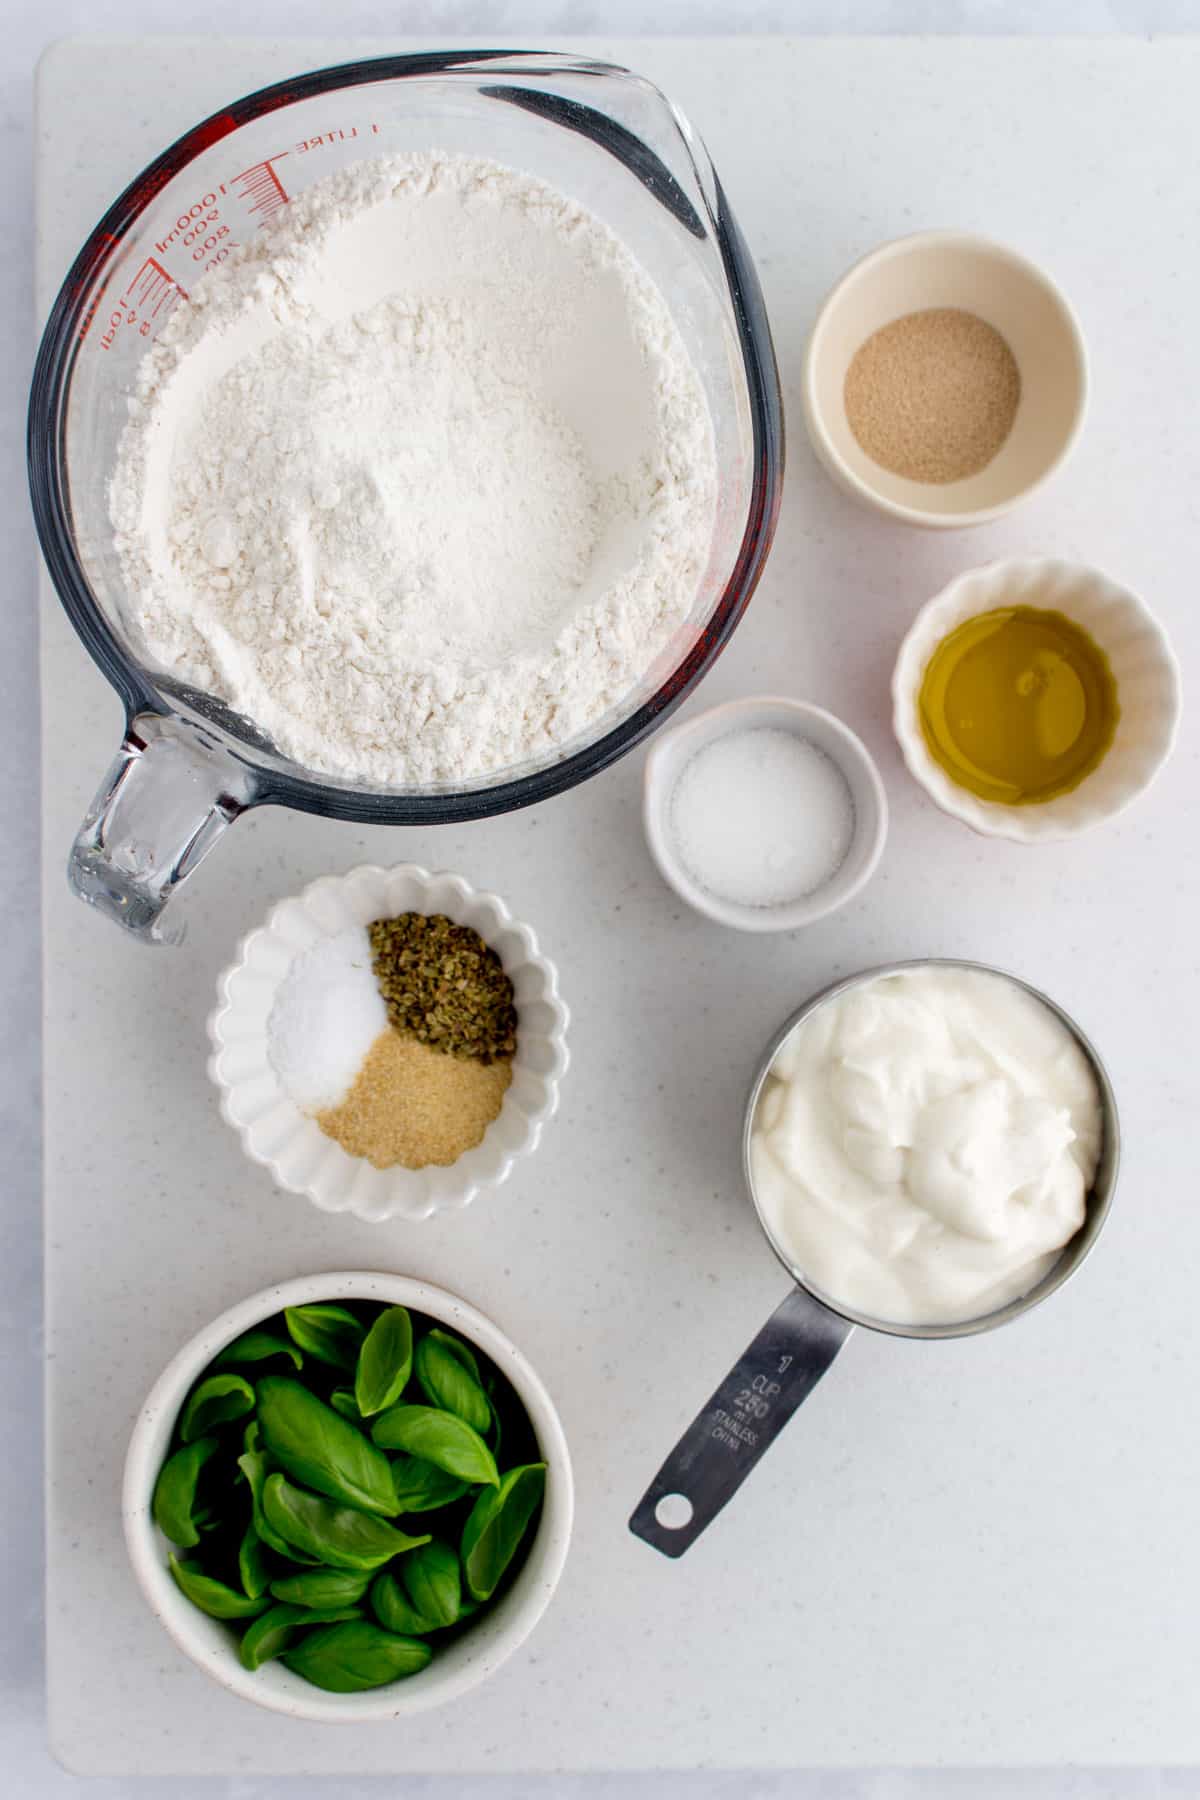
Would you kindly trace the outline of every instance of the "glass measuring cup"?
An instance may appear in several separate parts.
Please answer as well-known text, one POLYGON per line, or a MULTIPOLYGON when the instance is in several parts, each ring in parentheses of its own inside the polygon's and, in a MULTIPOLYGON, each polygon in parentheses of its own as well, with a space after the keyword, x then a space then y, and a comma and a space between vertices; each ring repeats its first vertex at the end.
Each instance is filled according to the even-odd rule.
POLYGON ((923 959, 870 969, 840 981, 811 998, 785 1021, 769 1044, 752 1082, 742 1128, 743 1179, 765 1236, 796 1285, 764 1325, 666 1459, 630 1518, 630 1531, 671 1558, 683 1554, 731 1498, 832 1363, 856 1324, 896 1338, 945 1339, 975 1335, 1010 1322, 1054 1293, 1081 1264, 1099 1236, 1115 1191, 1120 1155, 1120 1131, 1115 1095, 1097 1052, 1075 1022, 1045 993, 1007 972, 983 964, 952 959, 923 959), (999 977, 1028 993, 1055 1015, 1076 1040, 1095 1076, 1102 1115, 1101 1149, 1096 1173, 1087 1196, 1084 1222, 1043 1277, 1030 1291, 987 1314, 951 1323, 912 1325, 876 1319, 830 1298, 809 1282, 774 1232, 756 1193, 750 1152, 752 1130, 762 1088, 786 1039, 801 1021, 850 990, 883 977, 931 967, 971 970, 999 977))
POLYGON ((724 647, 750 599, 774 535, 783 471, 783 405, 758 279, 716 173, 686 120, 653 85, 616 66, 555 55, 480 50, 376 59, 308 73, 233 103, 190 130, 128 186, 83 246, 51 311, 38 354, 28 414, 32 504, 47 568, 75 630, 126 706, 125 739, 85 818, 69 859, 69 879, 77 893, 139 936, 170 939, 162 908, 230 823, 251 806, 271 803, 365 823, 428 825, 502 813, 556 794, 608 766, 670 714, 724 647), (196 281, 296 194, 348 162, 431 147, 511 163, 572 194, 621 236, 667 298, 703 383, 714 425, 720 482, 714 543, 691 616, 626 701, 561 748, 461 784, 378 791, 308 771, 281 754, 253 721, 153 666, 131 628, 108 516, 108 487, 136 368, 147 346, 196 281))

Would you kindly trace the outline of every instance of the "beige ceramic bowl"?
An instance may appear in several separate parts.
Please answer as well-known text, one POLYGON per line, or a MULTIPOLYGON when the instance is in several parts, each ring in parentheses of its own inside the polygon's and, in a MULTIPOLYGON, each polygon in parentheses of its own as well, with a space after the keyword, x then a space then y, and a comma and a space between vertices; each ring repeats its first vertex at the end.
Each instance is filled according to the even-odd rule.
POLYGON ((894 730, 909 771, 942 809, 982 834, 1029 842, 1069 837, 1119 813, 1146 789, 1168 756, 1176 736, 1181 706, 1179 668, 1164 631, 1139 597, 1094 569, 1049 558, 1005 560, 961 575, 920 611, 901 647, 893 677, 894 730), (927 750, 919 721, 919 692, 926 667, 938 645, 960 624, 987 611, 1021 604, 1060 612, 1080 624, 1107 656, 1116 684, 1120 715, 1114 741, 1099 766, 1074 789, 1044 803, 1010 807, 980 799, 953 781, 927 750))
POLYGON ((426 1282, 386 1273, 343 1272, 297 1278, 254 1294, 217 1317, 178 1352, 156 1382, 139 1413, 126 1457, 122 1498, 124 1533, 134 1573, 152 1612, 175 1643, 198 1667, 231 1691, 270 1710, 313 1721, 356 1724, 399 1719, 457 1698, 492 1674, 525 1640, 547 1607, 563 1571, 572 1527, 574 1502, 571 1462, 557 1411, 538 1375, 503 1332, 466 1302, 426 1282), (250 1673, 240 1664, 232 1631, 192 1606, 175 1584, 167 1564, 168 1545, 150 1512, 154 1487, 179 1409, 200 1372, 237 1336, 288 1306, 343 1299, 376 1300, 422 1312, 481 1350, 510 1382, 528 1416, 548 1471, 541 1519, 519 1572, 503 1596, 417 1674, 378 1689, 346 1694, 324 1692, 276 1661, 250 1673))
POLYGON ((930 231, 889 242, 864 257, 844 275, 823 304, 805 349, 803 395, 806 422, 815 451, 831 476, 851 495, 891 517, 916 526, 943 528, 977 525, 999 517, 1042 484, 1065 459, 1080 432, 1086 404, 1087 368, 1083 336, 1069 303, 1049 277, 1021 255, 981 237, 952 231, 930 231), (977 314, 1003 335, 1015 356, 1021 376, 1021 396, 1012 430, 996 456, 976 476, 943 485, 914 482, 886 471, 866 454, 852 434, 845 410, 843 385, 856 350, 878 329, 910 313, 932 308, 958 308, 977 314))

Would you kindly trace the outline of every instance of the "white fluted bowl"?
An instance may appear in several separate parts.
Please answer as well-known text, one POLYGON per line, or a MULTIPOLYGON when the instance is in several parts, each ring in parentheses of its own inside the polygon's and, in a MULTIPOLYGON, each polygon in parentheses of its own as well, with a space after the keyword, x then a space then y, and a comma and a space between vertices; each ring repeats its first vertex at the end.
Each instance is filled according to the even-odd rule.
POLYGON ((370 1223, 399 1218, 413 1221, 466 1206, 481 1189, 496 1187, 507 1178, 516 1160, 533 1152, 558 1105, 559 1085, 569 1060, 565 1037, 570 1015, 558 992, 556 967, 540 951, 534 930, 516 920, 498 895, 474 890, 462 877, 405 863, 389 869, 365 864, 339 877, 324 877, 272 908, 263 926, 247 935, 218 982, 218 1003, 207 1024, 213 1051, 207 1069, 219 1091, 222 1115, 238 1134, 247 1156, 266 1167, 279 1187, 306 1196, 325 1212, 349 1212, 370 1223), (473 928, 496 953, 513 984, 517 1019, 517 1045, 512 1078, 499 1114, 480 1143, 446 1167, 380 1169, 348 1152, 303 1112, 283 1089, 268 1058, 267 1024, 276 995, 295 958, 324 937, 407 911, 446 914, 454 923, 473 928))
POLYGON ((982 833, 1027 843, 1070 837, 1118 814, 1148 787, 1172 750, 1182 709, 1179 667, 1162 627, 1138 596, 1092 568, 1051 558, 1005 560, 962 574, 920 610, 900 649, 892 682, 894 731, 909 771, 942 809, 982 833), (1098 766, 1072 790, 1045 802, 1013 806, 982 800, 954 782, 928 751, 920 727, 919 694, 925 671, 938 645, 958 626, 982 613, 1017 604, 1060 612, 1079 624, 1106 654, 1115 680, 1120 714, 1113 743, 1098 766))

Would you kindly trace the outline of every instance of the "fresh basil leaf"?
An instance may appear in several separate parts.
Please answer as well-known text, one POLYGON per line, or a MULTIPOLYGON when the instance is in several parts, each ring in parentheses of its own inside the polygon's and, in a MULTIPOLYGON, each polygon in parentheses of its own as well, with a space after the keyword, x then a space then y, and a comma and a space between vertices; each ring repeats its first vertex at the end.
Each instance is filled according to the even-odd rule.
POLYGON ((379 1449, 361 1432, 295 1380, 269 1375, 258 1383, 258 1415, 266 1448, 285 1471, 316 1492, 386 1518, 398 1511, 389 1462, 379 1449))
POLYGON ((280 1356, 290 1359, 298 1372, 303 1366, 303 1355, 299 1348, 287 1339, 265 1330, 252 1329, 235 1340, 216 1358, 215 1366, 222 1367, 231 1364, 250 1364, 280 1356))
POLYGON ((422 1636, 440 1628, 436 1622, 426 1618, 414 1607, 393 1575, 385 1569, 375 1579, 370 1588, 370 1602, 378 1620, 387 1630, 403 1636, 422 1636))
POLYGON ((345 1387, 331 1391, 329 1398, 329 1405, 343 1417, 357 1424, 362 1423, 362 1416, 353 1392, 345 1387))
POLYGON ((472 1349, 460 1338, 440 1328, 433 1328, 425 1335, 445 1349, 458 1360, 477 1385, 482 1387, 485 1385, 478 1361, 472 1349))
POLYGON ((264 1485, 273 1468, 269 1459, 263 1452, 246 1452, 237 1461, 249 1484, 252 1503, 252 1523, 262 1542, 270 1549, 294 1562, 307 1562, 313 1560, 302 1554, 272 1530, 263 1510, 262 1501, 264 1485))
POLYGON ((287 1482, 282 1473, 269 1475, 263 1489, 263 1511, 268 1524, 279 1537, 329 1567, 362 1571, 373 1571, 402 1552, 429 1541, 428 1536, 410 1537, 377 1517, 307 1493, 287 1482))
POLYGON ((176 1583, 191 1602, 211 1617, 224 1620, 231 1620, 252 1618, 265 1611, 270 1602, 265 1598, 251 1598, 208 1576, 197 1562, 180 1561, 173 1553, 168 1556, 169 1567, 176 1583))
POLYGON ((492 1411, 487 1395, 456 1354, 430 1334, 424 1337, 418 1345, 415 1358, 415 1371, 417 1382, 431 1404, 457 1416, 481 1434, 487 1431, 491 1423, 492 1411))
POLYGON ((260 1451, 262 1447, 261 1427, 256 1417, 251 1417, 246 1426, 243 1435, 243 1451, 247 1453, 255 1453, 260 1451))
POLYGON ((271 1608, 254 1621, 243 1635, 239 1647, 239 1658, 245 1668, 253 1672, 270 1660, 281 1655, 306 1628, 362 1618, 361 1610, 354 1606, 328 1609, 307 1609, 300 1606, 280 1604, 271 1608))
POLYGON ((497 1485, 499 1478, 494 1459, 479 1433, 456 1415, 432 1407, 401 1405, 380 1414, 372 1426, 372 1437, 377 1445, 387 1449, 402 1450, 430 1462, 465 1481, 497 1485))
POLYGON ((187 1444, 225 1423, 238 1419, 253 1411, 255 1404, 255 1391, 244 1378, 234 1373, 210 1376, 201 1381, 189 1396, 181 1415, 179 1430, 182 1442, 187 1444))
POLYGON ((316 1568, 278 1578, 270 1583, 270 1593, 280 1601, 306 1608, 319 1608, 356 1605, 366 1593, 370 1582, 370 1575, 336 1569, 316 1568))
POLYGON ((374 1321, 363 1342, 357 1362, 354 1393, 359 1411, 365 1418, 381 1412, 399 1400, 411 1373, 413 1356, 413 1335, 410 1317, 404 1306, 392 1306, 383 1311, 374 1321))
POLYGON ((404 1556, 399 1563, 399 1576, 408 1598, 418 1615, 430 1620, 438 1627, 448 1626, 457 1620, 461 1606, 461 1575, 458 1554, 448 1545, 434 1540, 404 1556))
POLYGON ((429 1512, 458 1500, 470 1491, 472 1484, 421 1458, 402 1454, 392 1459, 391 1465, 397 1500, 397 1510, 399 1514, 429 1512))
POLYGON ((364 1334, 364 1327, 359 1319, 345 1308, 334 1304, 315 1304, 286 1308, 284 1315, 288 1333, 297 1346, 323 1363, 349 1371, 354 1369, 364 1334))
POLYGON ((513 1558, 528 1527, 544 1496, 546 1466, 543 1462, 518 1467, 506 1473, 498 1487, 481 1493, 464 1526, 460 1549, 462 1566, 470 1594, 479 1601, 490 1599, 513 1558))
POLYGON ((295 1649, 283 1657, 286 1666, 320 1688, 334 1692, 354 1692, 374 1688, 418 1672, 429 1663, 432 1653, 428 1644, 421 1640, 392 1634, 370 1620, 363 1619, 317 1629, 307 1634, 295 1649))
POLYGON ((199 1541, 201 1525, 206 1521, 207 1509, 196 1506, 197 1484, 201 1469, 218 1448, 216 1437, 200 1437, 176 1452, 162 1465, 153 1494, 152 1511, 156 1524, 170 1541, 183 1548, 194 1547, 199 1541))
POLYGON ((242 1588, 248 1597, 256 1599, 267 1593, 270 1577, 270 1573, 265 1560, 263 1543, 251 1519, 242 1537, 238 1551, 238 1567, 242 1588))

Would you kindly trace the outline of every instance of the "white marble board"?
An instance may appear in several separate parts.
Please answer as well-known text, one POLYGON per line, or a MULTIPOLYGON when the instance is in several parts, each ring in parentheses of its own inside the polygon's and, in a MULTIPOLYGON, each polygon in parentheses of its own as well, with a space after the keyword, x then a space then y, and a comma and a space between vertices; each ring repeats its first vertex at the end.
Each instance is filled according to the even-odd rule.
MULTIPOLYGON (((1200 1761, 1194 1654, 1200 1585, 1196 1158, 1200 763, 1192 723, 1157 789, 1124 819, 1080 842, 1032 850, 977 839, 927 805, 903 773, 887 727, 887 680, 897 643, 918 604, 961 568, 1016 551, 1089 558, 1144 591, 1172 631, 1188 677, 1200 653, 1196 598, 1200 263, 1193 211, 1200 139, 1200 42, 676 39, 592 43, 668 87, 706 138, 762 272, 792 425, 787 488, 775 553, 742 630, 692 705, 778 688, 828 704, 861 731, 881 761, 894 815, 886 862, 862 902, 804 934, 742 939, 683 912, 657 879, 639 836, 639 755, 547 807, 464 829, 388 834, 266 810, 238 825, 195 880, 186 948, 149 954, 70 900, 61 875, 67 844, 119 735, 119 708, 43 593, 50 1698, 55 1752, 84 1772, 334 1772, 1200 1761), (234 1299, 279 1276, 352 1265, 402 1268, 463 1292, 508 1329, 552 1383, 575 1455, 580 1508, 561 1595, 524 1653, 453 1712, 347 1733, 262 1713, 211 1685, 164 1638, 133 1587, 119 1535, 118 1480, 127 1432, 142 1394, 180 1340, 234 1299), (1108 1059, 1122 1108, 1128 1156, 1112 1221, 1088 1269, 1053 1302, 1008 1331, 942 1346, 859 1335, 734 1504, 680 1564, 660 1558, 626 1533, 626 1515, 670 1444, 783 1291, 738 1185, 742 1093, 762 1043, 794 1002, 835 974, 900 955, 973 955, 1018 969, 1075 1011, 1108 1059), (424 859, 497 889, 541 931, 575 1015, 563 1111, 535 1160, 468 1214, 418 1226, 360 1226, 275 1192, 221 1124, 205 1077, 203 1024, 219 967, 270 903, 320 873, 367 859, 424 859), (1045 493, 1003 524, 957 536, 912 535, 856 509, 821 477, 803 435, 798 390, 801 347, 818 298, 847 263, 879 240, 922 225, 989 231, 1048 264, 1078 305, 1093 355, 1094 405, 1077 456, 1045 493)), ((221 101, 298 69, 406 44, 164 39, 60 44, 39 70, 38 288, 43 313, 71 255, 112 194, 161 146, 221 101)))

